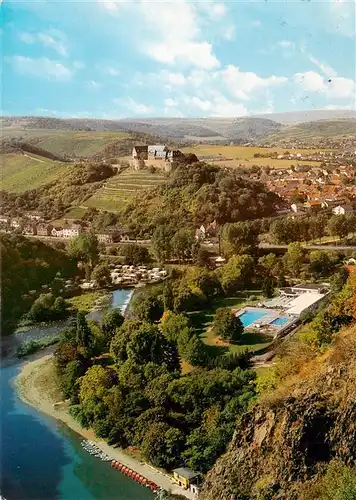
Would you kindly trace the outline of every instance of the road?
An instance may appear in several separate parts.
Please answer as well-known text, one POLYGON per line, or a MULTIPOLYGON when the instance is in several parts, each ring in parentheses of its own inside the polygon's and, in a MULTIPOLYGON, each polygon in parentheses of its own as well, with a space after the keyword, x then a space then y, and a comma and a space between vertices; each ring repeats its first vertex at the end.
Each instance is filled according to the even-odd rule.
MULTIPOLYGON (((312 245, 302 244, 302 247, 308 250, 330 250, 334 251, 347 250, 356 250, 356 246, 352 246, 332 245, 312 245)), ((269 249, 287 249, 289 245, 281 245, 265 243, 260 243, 258 248, 269 249)))
MULTIPOLYGON (((334 245, 314 245, 302 244, 302 247, 308 250, 329 250, 333 251, 352 250, 356 250, 356 246, 334 245)), ((109 246, 119 246, 123 244, 130 244, 134 243, 148 246, 151 244, 151 240, 126 240, 115 243, 110 243, 109 246)), ((68 238, 55 237, 49 236, 45 236, 25 235, 30 238, 41 239, 45 241, 56 241, 68 241, 68 238)), ((264 243, 260 243, 258 248, 265 249, 271 249, 269 250, 278 249, 288 249, 288 245, 283 245, 264 243)), ((218 244, 208 245, 203 243, 202 247, 203 246, 208 249, 218 249, 218 244)))

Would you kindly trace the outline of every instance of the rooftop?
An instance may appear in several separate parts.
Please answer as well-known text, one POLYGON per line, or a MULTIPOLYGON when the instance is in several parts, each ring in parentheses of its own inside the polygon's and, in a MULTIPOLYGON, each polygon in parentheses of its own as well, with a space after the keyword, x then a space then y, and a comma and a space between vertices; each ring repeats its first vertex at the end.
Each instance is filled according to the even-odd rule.
POLYGON ((192 479, 200 475, 196 472, 188 468, 182 467, 180 468, 175 469, 172 471, 188 479, 192 479))
POLYGON ((293 299, 289 304, 289 308, 285 311, 287 314, 298 315, 304 310, 324 297, 324 294, 316 293, 311 294, 309 293, 304 293, 293 299))

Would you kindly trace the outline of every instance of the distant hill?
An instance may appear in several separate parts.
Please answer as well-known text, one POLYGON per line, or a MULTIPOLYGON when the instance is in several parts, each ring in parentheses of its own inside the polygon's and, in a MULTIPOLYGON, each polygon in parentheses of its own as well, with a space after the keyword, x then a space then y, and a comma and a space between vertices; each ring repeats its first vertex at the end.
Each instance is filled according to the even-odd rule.
POLYGON ((356 137, 356 118, 349 118, 347 119, 337 119, 321 120, 303 123, 286 127, 277 133, 266 137, 264 140, 265 143, 275 143, 275 144, 292 140, 297 140, 304 141, 321 138, 333 138, 352 135, 356 137))
POLYGON ((89 134, 94 131, 103 133, 114 132, 148 134, 152 136, 158 136, 176 141, 203 142, 232 142, 243 143, 278 131, 284 126, 268 118, 245 117, 241 118, 204 118, 200 119, 178 118, 158 118, 111 120, 81 119, 65 119, 37 117, 6 117, 2 119, 3 132, 5 136, 22 135, 42 136, 41 131, 46 130, 47 135, 56 130, 60 130, 62 137, 66 133, 89 134))
POLYGON ((320 120, 328 120, 346 118, 356 118, 356 110, 351 110, 342 109, 338 110, 311 110, 291 112, 281 113, 275 113, 260 115, 255 115, 262 118, 268 118, 271 120, 273 120, 285 125, 290 125, 299 123, 315 121, 320 120))
POLYGON ((151 141, 171 143, 178 147, 184 144, 200 143, 235 144, 239 145, 251 142, 261 142, 264 138, 277 137, 295 139, 299 137, 328 137, 355 133, 356 111, 345 110, 308 111, 233 118, 150 118, 111 120, 93 119, 63 119, 47 117, 6 117, 1 120, 3 137, 19 137, 26 141, 32 142, 56 155, 64 154, 90 157, 109 150, 118 151, 117 155, 123 156, 128 154, 133 142, 147 143, 151 141))

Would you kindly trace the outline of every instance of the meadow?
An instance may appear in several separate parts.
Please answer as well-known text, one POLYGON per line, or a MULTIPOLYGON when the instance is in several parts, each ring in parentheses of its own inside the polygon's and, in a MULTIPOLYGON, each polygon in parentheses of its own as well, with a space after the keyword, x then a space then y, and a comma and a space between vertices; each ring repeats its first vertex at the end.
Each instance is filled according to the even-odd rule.
MULTIPOLYGON (((289 168, 294 165, 310 165, 319 166, 321 162, 302 161, 295 159, 290 160, 280 159, 282 160, 267 158, 254 158, 255 153, 264 154, 274 152, 278 154, 283 154, 287 148, 263 148, 243 146, 209 145, 202 144, 188 147, 181 149, 185 153, 192 153, 196 154, 198 158, 202 160, 206 157, 208 162, 221 166, 234 167, 241 166, 245 167, 255 165, 263 167, 268 165, 273 168, 289 168), (208 160, 213 157, 216 160, 208 160), (219 157, 223 158, 220 161, 219 157)), ((301 153, 311 153, 319 150, 309 150, 298 149, 289 151, 294 154, 301 153)))
POLYGON ((70 167, 66 164, 33 155, 7 154, 1 154, 1 189, 13 193, 22 193, 30 189, 35 189, 53 181, 66 172, 70 167))

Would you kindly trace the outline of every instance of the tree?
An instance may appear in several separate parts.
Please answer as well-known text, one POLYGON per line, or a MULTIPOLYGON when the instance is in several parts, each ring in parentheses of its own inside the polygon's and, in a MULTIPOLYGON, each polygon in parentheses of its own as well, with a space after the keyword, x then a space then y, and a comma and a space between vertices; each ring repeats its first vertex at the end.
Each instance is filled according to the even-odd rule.
POLYGON ((68 255, 78 260, 88 264, 92 269, 98 261, 99 257, 99 245, 98 240, 94 233, 90 232, 88 233, 84 233, 74 238, 69 241, 68 250, 68 255))
POLYGON ((302 246, 299 242, 289 243, 287 252, 285 255, 286 269, 290 270, 291 275, 295 277, 299 276, 301 271, 302 265, 304 261, 304 254, 302 246))
POLYGON ((101 328, 104 335, 106 346, 110 342, 116 330, 121 327, 124 321, 124 317, 119 309, 113 308, 105 312, 102 318, 102 324, 101 328))
POLYGON ((163 300, 164 310, 167 311, 172 311, 174 307, 174 296, 172 284, 170 280, 166 280, 163 291, 163 300))
POLYGON ((176 232, 172 239, 171 244, 172 255, 182 262, 192 257, 192 251, 194 243, 194 237, 191 231, 185 229, 181 229, 176 232))
POLYGON ((133 334, 128 343, 126 348, 127 356, 130 360, 134 361, 139 366, 152 362, 158 365, 165 364, 168 371, 180 371, 180 367, 177 348, 173 342, 169 342, 161 333, 156 326, 144 322, 133 334))
POLYGON ((138 319, 142 321, 153 322, 159 321, 162 316, 164 309, 162 293, 162 287, 158 286, 144 289, 141 293, 136 295, 132 302, 131 307, 132 314, 138 319))
POLYGON ((255 225, 247 221, 245 222, 241 222, 225 224, 222 228, 221 233, 221 246, 223 255, 227 257, 234 255, 252 253, 258 245, 258 233, 255 225))
POLYGON ((160 330, 167 339, 171 342, 178 342, 179 337, 181 332, 185 329, 189 328, 189 323, 187 318, 182 314, 176 314, 171 311, 166 311, 163 315, 160 322, 159 326, 160 330))
POLYGON ((329 234, 333 236, 337 236, 341 239, 348 235, 350 227, 349 226, 347 217, 344 215, 333 215, 329 220, 327 226, 329 234))
POLYGON ((204 366, 207 362, 207 354, 205 345, 201 339, 198 335, 195 334, 190 337, 189 341, 185 345, 183 353, 181 354, 183 358, 191 364, 195 366, 204 366))
POLYGON ((269 298, 273 297, 274 291, 274 279, 270 276, 265 276, 265 277, 262 284, 262 292, 264 296, 264 297, 269 298))
POLYGON ((309 256, 309 265, 311 273, 317 278, 323 276, 327 276, 329 273, 332 265, 329 253, 325 251, 316 250, 311 252, 309 256))
POLYGON ((200 267, 204 267, 209 268, 211 264, 211 255, 209 251, 207 249, 203 248, 199 245, 199 246, 193 248, 193 253, 192 257, 193 257, 194 264, 200 267))
POLYGON ((112 281, 110 271, 107 265, 105 264, 98 264, 94 269, 91 276, 91 279, 96 282, 99 287, 103 288, 107 286, 111 285, 112 281))
POLYGON ((230 341, 235 343, 239 341, 243 333, 244 329, 243 325, 239 317, 234 314, 229 308, 219 308, 216 312, 214 319, 214 331, 217 336, 224 340, 230 341))
POLYGON ((239 256, 232 256, 226 264, 218 270, 218 274, 223 289, 226 294, 229 294, 246 287, 251 281, 253 273, 254 260, 248 255, 241 255, 239 256))
POLYGON ((141 446, 141 450, 144 457, 154 465, 160 467, 172 468, 179 463, 179 456, 184 443, 184 437, 182 433, 179 429, 171 427, 166 422, 157 422, 150 425, 146 432, 141 446))
POLYGON ((142 324, 142 322, 135 320, 125 320, 123 324, 117 329, 113 338, 110 345, 110 352, 113 356, 117 363, 123 363, 128 359, 127 350, 127 346, 134 334, 140 327, 142 324))
POLYGON ((172 254, 172 242, 173 232, 169 226, 165 225, 157 226, 153 234, 151 242, 153 252, 155 256, 159 262, 164 262, 170 259, 172 254))
POLYGON ((79 311, 77 314, 76 323, 76 341, 78 346, 90 351, 93 345, 93 336, 92 332, 87 323, 84 312, 79 311))
POLYGON ((121 245, 120 249, 120 253, 124 258, 124 264, 128 265, 132 265, 136 266, 141 264, 145 264, 150 261, 150 257, 149 252, 147 248, 141 245, 129 243, 131 244, 127 244, 121 245))

